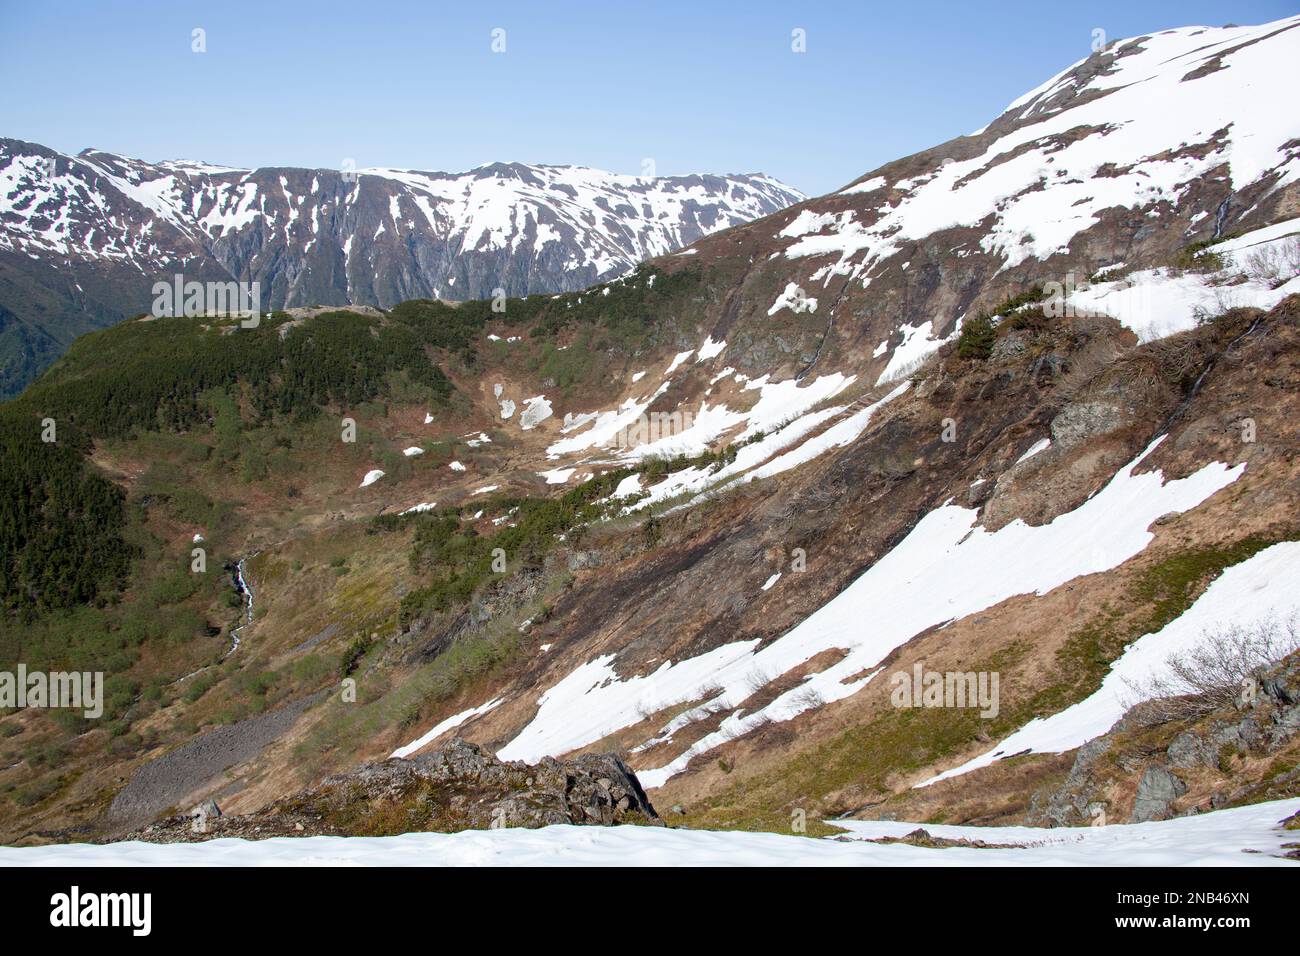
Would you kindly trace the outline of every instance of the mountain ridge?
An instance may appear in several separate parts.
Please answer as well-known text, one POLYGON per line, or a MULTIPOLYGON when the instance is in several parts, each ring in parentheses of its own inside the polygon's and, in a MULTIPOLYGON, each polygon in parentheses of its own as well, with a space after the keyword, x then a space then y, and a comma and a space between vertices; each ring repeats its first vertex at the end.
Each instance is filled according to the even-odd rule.
POLYGON ((193 280, 259 282, 263 307, 366 305, 388 307, 412 298, 473 299, 570 291, 625 273, 642 260, 679 248, 712 231, 768 214, 804 197, 763 174, 637 177, 570 165, 488 164, 460 174, 388 169, 227 168, 189 161, 149 163, 90 148, 70 157, 34 143, 0 139, 0 303, 16 317, 9 337, 18 340, 0 356, 5 395, 13 395, 43 367, 43 358, 54 348, 65 348, 71 336, 149 309, 153 283, 181 272, 193 280))

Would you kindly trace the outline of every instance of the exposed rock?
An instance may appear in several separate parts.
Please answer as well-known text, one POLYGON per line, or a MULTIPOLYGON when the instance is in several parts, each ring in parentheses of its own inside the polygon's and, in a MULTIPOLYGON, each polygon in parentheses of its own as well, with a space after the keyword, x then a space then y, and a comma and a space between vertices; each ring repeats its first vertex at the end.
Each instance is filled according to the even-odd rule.
POLYGON ((533 766, 518 762, 504 762, 477 746, 456 738, 437 751, 409 759, 391 759, 328 778, 320 784, 245 816, 209 816, 201 832, 195 832, 190 815, 165 820, 137 832, 132 838, 153 842, 177 842, 224 837, 260 838, 301 835, 388 835, 416 831, 453 832, 461 830, 510 827, 535 828, 556 824, 605 825, 632 823, 663 825, 633 772, 616 756, 587 754, 566 762, 548 758, 533 766))
POLYGON ((1132 793, 1131 821, 1140 822, 1266 799, 1276 799, 1300 794, 1300 767, 1295 762, 1300 740, 1300 652, 1293 653, 1260 678, 1258 697, 1245 711, 1229 707, 1196 720, 1162 720, 1151 706, 1143 703, 1129 710, 1106 734, 1080 746, 1067 779, 1051 793, 1034 793, 1025 821, 1035 825, 1070 826, 1089 822, 1089 806, 1095 803, 1112 805, 1118 797, 1124 806, 1132 793), (1183 778, 1172 771, 1184 771, 1183 778))
POLYGON ((601 566, 604 562, 599 551, 574 551, 568 556, 567 567, 570 573, 601 566))
POLYGON ((1197 733, 1193 731, 1187 731, 1178 735, 1170 744, 1167 753, 1170 765, 1182 769, 1191 769, 1198 766, 1214 766, 1217 762, 1217 749, 1213 747, 1197 733))
POLYGON ((1081 402, 1066 406, 1050 424, 1054 443, 1063 448, 1071 447, 1093 437, 1117 430, 1125 425, 1125 417, 1121 409, 1111 404, 1099 402, 1081 402))
POLYGON ((1187 787, 1180 779, 1165 768, 1152 766, 1147 769, 1139 783, 1131 822, 1137 823, 1165 819, 1170 816, 1173 801, 1187 792, 1187 787))
POLYGON ((1079 748, 1075 762, 1064 784, 1044 802, 1038 799, 1040 795, 1035 795, 1035 803, 1042 803, 1031 807, 1028 816, 1031 823, 1058 826, 1079 825, 1091 818, 1090 805, 1097 802, 1091 792, 1091 769, 1096 760, 1110 750, 1112 743, 1110 737, 1104 736, 1088 742, 1079 748))
POLYGON ((879 844, 903 844, 934 849, 953 848, 996 849, 1020 849, 1018 845, 989 843, 982 840, 971 840, 965 838, 955 839, 936 837, 923 828, 918 828, 900 837, 882 837, 866 841, 879 844))
POLYGON ((999 337, 995 343, 990 357, 993 362, 1001 362, 1021 355, 1028 349, 1030 342, 1030 336, 1014 332, 1007 335, 999 337))
POLYGON ((209 826, 212 821, 222 816, 220 808, 214 800, 209 799, 204 801, 192 808, 188 815, 191 821, 192 832, 201 833, 207 832, 209 826))
POLYGON ((222 816, 222 812, 215 800, 208 799, 195 806, 190 812, 190 817, 196 817, 213 819, 222 816))

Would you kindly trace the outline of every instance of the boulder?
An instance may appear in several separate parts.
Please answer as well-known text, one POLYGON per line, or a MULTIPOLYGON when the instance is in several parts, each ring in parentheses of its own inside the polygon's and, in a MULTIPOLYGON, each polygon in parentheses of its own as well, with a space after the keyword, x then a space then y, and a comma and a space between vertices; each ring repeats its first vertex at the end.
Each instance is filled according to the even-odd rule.
POLYGON ((1114 405, 1102 402, 1078 402, 1066 406, 1053 420, 1050 425, 1054 443, 1061 448, 1069 448, 1090 438, 1117 430, 1125 425, 1126 418, 1122 410, 1114 405))
POLYGON ((1173 801, 1188 791, 1184 782, 1164 767, 1154 766, 1147 768, 1140 781, 1138 787, 1131 822, 1137 823, 1167 819, 1171 814, 1173 801))

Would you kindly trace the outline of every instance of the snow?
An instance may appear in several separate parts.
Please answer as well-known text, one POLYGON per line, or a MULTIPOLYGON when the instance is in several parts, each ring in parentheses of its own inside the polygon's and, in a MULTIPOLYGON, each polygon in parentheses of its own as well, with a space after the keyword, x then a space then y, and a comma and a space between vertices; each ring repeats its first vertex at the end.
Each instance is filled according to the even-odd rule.
MULTIPOLYGON (((648 497, 632 505, 632 510, 638 510, 687 492, 703 492, 705 488, 719 489, 739 476, 742 481, 759 480, 798 466, 835 447, 840 447, 856 439, 865 429, 877 410, 907 389, 906 383, 868 408, 855 413, 848 422, 837 423, 793 451, 769 462, 772 456, 797 443, 807 435, 846 411, 849 406, 833 406, 797 416, 763 437, 739 448, 735 460, 716 472, 708 468, 689 468, 669 475, 665 480, 651 488, 648 497)), ((698 495, 685 506, 693 506, 703 499, 698 495)))
POLYGON ((748 482, 764 479, 799 466, 832 449, 850 444, 861 435, 879 409, 905 392, 909 387, 909 383, 904 382, 878 401, 859 410, 849 417, 838 422, 796 448, 745 474, 742 480, 748 482))
POLYGON ((451 461, 448 467, 452 470, 458 472, 462 472, 466 471, 466 466, 459 461, 451 461))
POLYGON ((1230 628, 1250 628, 1271 621, 1287 621, 1300 612, 1300 542, 1284 542, 1267 548, 1247 560, 1226 569, 1186 611, 1160 631, 1138 638, 1114 664, 1098 691, 1082 701, 1051 716, 1034 720, 986 753, 923 783, 922 787, 985 766, 1007 754, 1026 751, 1059 753, 1071 750, 1106 732, 1123 714, 1126 709, 1145 697, 1138 691, 1153 678, 1167 676, 1170 656, 1187 653, 1211 636, 1230 628))
MULTIPOLYGON (((773 455, 846 410, 846 406, 834 406, 802 416, 758 441, 737 451, 736 460, 711 477, 717 487, 738 475, 741 481, 760 481, 805 464, 832 449, 851 444, 865 431, 872 418, 884 405, 905 392, 910 386, 905 382, 886 396, 840 421, 786 453, 767 462, 773 455)), ((705 483, 687 470, 675 475, 677 487, 670 490, 656 485, 649 504, 689 489, 698 489, 705 483)), ((710 477, 710 471, 702 471, 699 478, 710 477)))
POLYGON ((552 404, 543 396, 536 396, 525 401, 525 406, 520 415, 519 425, 522 430, 531 430, 543 421, 552 416, 552 404))
POLYGON ((877 379, 877 385, 881 385, 915 369, 922 360, 959 334, 959 328, 955 329, 949 337, 941 339, 934 338, 932 334, 933 324, 931 320, 926 320, 914 326, 904 324, 900 328, 903 338, 902 342, 895 348, 886 367, 877 379))
POLYGON ((629 463, 656 457, 699 454, 724 435, 738 426, 745 426, 733 438, 740 441, 781 426, 818 404, 841 392, 854 381, 854 376, 832 373, 818 378, 803 386, 795 378, 771 384, 766 376, 745 382, 743 392, 758 391, 759 397, 747 411, 734 411, 724 404, 710 406, 705 400, 683 420, 684 427, 660 438, 629 449, 621 457, 629 463))
POLYGON ((547 447, 547 457, 552 458, 606 444, 615 438, 621 430, 634 423, 670 385, 670 381, 664 381, 654 393, 642 400, 628 399, 616 410, 580 414, 575 416, 566 414, 562 432, 567 433, 588 424, 590 428, 576 435, 560 440, 547 447))
POLYGON ((634 373, 631 378, 631 382, 635 384, 641 380, 646 374, 645 370, 640 372, 634 373))
POLYGON ((825 228, 836 221, 836 215, 829 213, 817 213, 808 209, 803 209, 787 225, 778 232, 777 237, 798 237, 821 232, 825 228))
POLYGON ((724 339, 715 343, 709 335, 701 346, 698 351, 697 363, 705 361, 715 357, 723 351, 727 347, 727 343, 724 339))
MULTIPOLYGON (((499 486, 497 485, 487 485, 474 490, 470 493, 473 496, 489 493, 498 490, 499 486)), ((480 516, 483 512, 479 512, 480 516)))
POLYGON ((1134 272, 1117 281, 1097 283, 1071 293, 1066 300, 1076 314, 1102 314, 1111 316, 1136 333, 1142 343, 1195 328, 1198 314, 1216 315, 1235 307, 1272 308, 1288 295, 1300 292, 1300 279, 1293 278, 1275 290, 1257 279, 1220 284, 1240 268, 1235 261, 1221 273, 1208 275, 1190 272, 1179 275, 1164 267, 1134 272))
POLYGON ((766 312, 770 316, 783 309, 789 309, 796 313, 806 312, 815 313, 818 305, 818 300, 813 297, 808 297, 797 283, 789 282, 770 308, 766 312))
MULTIPOLYGON (((1019 594, 1044 594, 1078 576, 1111 570, 1142 551, 1154 536, 1146 528, 1161 515, 1189 510, 1239 478, 1246 466, 1211 463, 1185 478, 1166 481, 1158 469, 1139 474, 1136 470, 1163 439, 1157 439, 1086 503, 1044 525, 1031 526, 1018 519, 992 533, 977 525, 978 511, 946 503, 925 516, 900 543, 830 601, 785 634, 759 649, 756 641, 733 642, 696 657, 664 663, 652 673, 621 675, 612 667, 613 655, 600 656, 578 667, 540 695, 536 716, 499 752, 503 759, 534 760, 575 750, 641 721, 645 712, 701 700, 709 688, 712 703, 735 709, 752 695, 756 674, 768 683, 828 649, 844 649, 843 658, 760 708, 733 714, 669 763, 639 773, 644 786, 655 788, 686 768, 691 758, 768 721, 787 721, 810 708, 851 696, 867 684, 890 653, 923 631, 986 609, 1019 594)), ((663 728, 656 740, 669 740, 676 729, 709 716, 707 706, 696 706, 663 728)))
MULTIPOLYGON (((1300 30, 1286 28, 1300 22, 1296 17, 1258 26, 1223 28, 1184 27, 1122 44, 1108 69, 1089 78, 1077 92, 1106 94, 1076 97, 1063 109, 1036 112, 1028 123, 990 142, 982 153, 940 164, 910 179, 895 181, 886 195, 847 189, 865 200, 863 209, 820 215, 805 210, 781 234, 792 240, 783 253, 788 258, 837 255, 842 265, 865 249, 865 255, 851 263, 854 273, 865 277, 871 268, 939 230, 991 222, 981 245, 986 252, 1001 255, 1005 269, 1031 258, 1044 259, 1068 247, 1078 233, 1096 224, 1105 210, 1120 207, 1152 212, 1159 203, 1178 203, 1191 183, 1226 163, 1232 188, 1237 191, 1277 171, 1273 192, 1296 181, 1300 166, 1287 160, 1284 144, 1296 138, 1298 130, 1283 79, 1300 56, 1300 30), (1223 68, 1184 82, 1183 77, 1221 55, 1223 68), (1082 127, 1094 131, 1081 137, 1069 133, 1082 127)), ((1026 116, 1073 81, 1060 74, 1011 106, 1026 116)))
POLYGON ((768 578, 762 586, 761 590, 766 591, 772 588, 782 576, 782 572, 776 572, 768 578))
POLYGON ((384 470, 374 469, 366 473, 361 482, 360 487, 364 488, 372 484, 385 474, 384 470))
POLYGON ((620 481, 612 496, 616 498, 628 497, 639 493, 641 489, 639 474, 634 474, 628 476, 620 481))
POLYGON ((840 195, 848 195, 865 193, 870 192, 883 187, 886 183, 885 177, 881 176, 876 176, 860 183, 846 188, 840 191, 840 195))
POLYGON ((426 733, 410 743, 394 751, 389 757, 396 758, 404 758, 418 751, 446 732, 459 726, 471 718, 487 713, 501 704, 505 698, 496 698, 477 707, 468 709, 443 720, 437 724, 426 733))
MULTIPOLYGON (((506 247, 530 256, 564 235, 574 235, 566 251, 574 268, 594 267, 601 278, 631 271, 639 262, 670 251, 704 234, 756 219, 803 197, 764 176, 639 178, 572 166, 513 165, 505 176, 480 169, 458 174, 392 169, 364 169, 342 200, 350 208, 365 190, 385 194, 392 233, 399 235, 420 227, 467 251, 506 247), (611 215, 594 217, 590 210, 604 208, 611 215)), ((320 193, 320 178, 312 176, 310 188, 295 196, 285 176, 263 177, 268 170, 240 170, 186 161, 153 164, 90 150, 80 156, 60 156, 60 177, 27 177, 18 190, 0 183, 0 205, 21 209, 46 206, 62 209, 51 229, 58 242, 40 238, 39 230, 18 228, 0 235, 0 245, 13 245, 9 233, 18 233, 23 244, 67 252, 70 238, 77 239, 79 254, 91 258, 151 261, 168 230, 211 238, 260 228, 269 242, 305 232, 303 220, 311 222, 310 249, 323 232, 348 253, 358 224, 343 219, 320 193), (97 248, 90 242, 92 230, 67 228, 101 220, 119 194, 152 221, 135 236, 120 232, 125 246, 116 238, 97 248), (273 178, 273 207, 259 191, 258 178, 273 178)), ((373 236, 390 234, 390 222, 380 221, 373 236)), ((24 155, 23 163, 44 163, 43 155, 24 155)), ((107 222, 115 234, 122 226, 115 217, 107 222)))
POLYGON ((677 354, 664 373, 664 377, 670 376, 682 363, 694 353, 694 350, 692 349, 677 354))
POLYGON ((1258 245, 1297 235, 1300 231, 1300 216, 1254 230, 1237 237, 1214 244, 1214 249, 1221 252, 1236 252, 1249 249, 1258 245))
POLYGON ((1029 447, 1017 460, 1015 464, 1021 463, 1046 450, 1051 444, 1050 438, 1042 438, 1029 447))
POLYGON ((403 449, 403 455, 407 457, 412 457, 420 455, 424 453, 423 447, 415 446, 411 446, 403 449))
POLYGON ((420 513, 432 510, 437 506, 437 502, 428 502, 424 503, 420 503, 406 509, 399 514, 403 515, 415 513, 420 513))
POLYGON ((577 468, 570 468, 559 468, 547 471, 539 472, 538 475, 544 478, 548 485, 566 484, 577 468))
POLYGON ((919 824, 898 822, 838 821, 847 837, 819 839, 777 833, 696 830, 638 826, 588 827, 561 825, 537 829, 507 828, 441 833, 412 833, 387 837, 280 837, 263 840, 221 839, 198 843, 153 844, 140 842, 55 844, 37 847, 0 847, 0 866, 589 866, 724 867, 747 866, 1148 866, 1294 867, 1281 848, 1296 837, 1276 824, 1300 808, 1300 799, 1287 799, 1159 822, 1080 828, 979 827, 926 824, 926 829, 937 837, 1014 844, 1013 849, 935 848, 865 842, 875 837, 905 835, 919 824))
POLYGON ((576 244, 568 251, 572 268, 594 267, 599 278, 626 274, 640 261, 673 251, 699 235, 746 222, 803 197, 762 176, 725 177, 727 189, 710 189, 697 178, 646 178, 608 173, 583 167, 511 164, 507 170, 492 171, 487 167, 461 174, 392 169, 365 169, 364 175, 383 177, 403 192, 420 208, 428 225, 439 234, 461 234, 463 250, 507 249, 514 253, 531 245, 533 253, 566 234, 576 235, 576 244), (593 218, 592 210, 618 210, 618 214, 593 218), (715 215, 700 215, 706 209, 715 215))

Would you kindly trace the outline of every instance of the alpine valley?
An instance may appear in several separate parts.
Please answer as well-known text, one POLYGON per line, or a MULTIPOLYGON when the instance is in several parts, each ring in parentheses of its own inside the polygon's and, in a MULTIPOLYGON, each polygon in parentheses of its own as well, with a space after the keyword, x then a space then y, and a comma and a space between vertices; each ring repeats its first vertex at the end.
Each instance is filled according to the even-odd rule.
POLYGON ((1116 42, 1061 71, 975 132, 873 169, 834 193, 809 199, 763 175, 642 179, 571 167, 493 165, 460 175, 391 170, 219 169, 0 141, 0 335, 9 401, 0 408, 0 671, 104 672, 103 717, 36 707, 0 709, 0 862, 194 862, 210 847, 248 861, 546 860, 573 838, 565 824, 607 826, 573 852, 584 862, 621 862, 660 852, 677 861, 1062 863, 1211 862, 1294 865, 1300 784, 1300 117, 1293 104, 1300 16, 1255 26, 1187 27, 1116 42), (252 328, 231 317, 143 318, 152 282, 180 271, 187 279, 260 281, 268 313, 252 328), (1245 691, 1177 676, 1261 647, 1245 691), (392 838, 386 843, 313 840, 350 834, 392 838))

